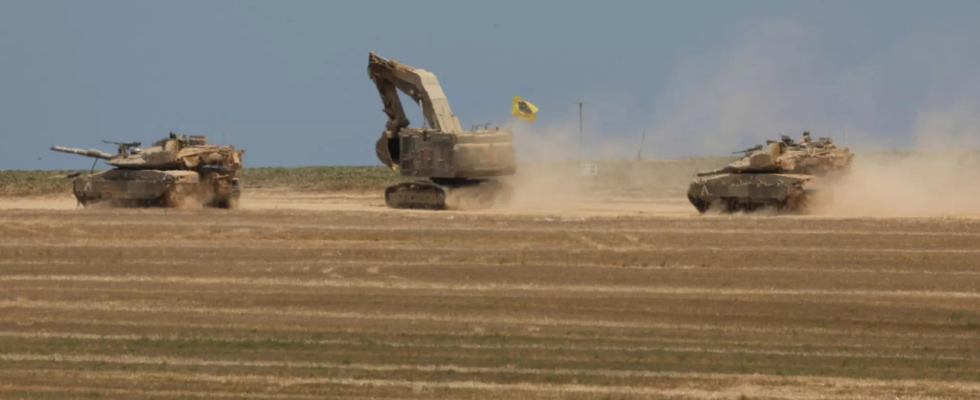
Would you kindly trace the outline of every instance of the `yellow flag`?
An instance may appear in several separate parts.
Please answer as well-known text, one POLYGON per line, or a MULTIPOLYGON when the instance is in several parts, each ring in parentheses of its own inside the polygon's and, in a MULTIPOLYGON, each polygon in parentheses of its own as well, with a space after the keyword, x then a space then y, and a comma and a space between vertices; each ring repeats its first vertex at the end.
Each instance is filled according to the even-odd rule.
POLYGON ((536 115, 538 108, 534 105, 524 100, 517 96, 514 97, 512 109, 512 114, 517 117, 528 122, 534 122, 536 119, 536 115))

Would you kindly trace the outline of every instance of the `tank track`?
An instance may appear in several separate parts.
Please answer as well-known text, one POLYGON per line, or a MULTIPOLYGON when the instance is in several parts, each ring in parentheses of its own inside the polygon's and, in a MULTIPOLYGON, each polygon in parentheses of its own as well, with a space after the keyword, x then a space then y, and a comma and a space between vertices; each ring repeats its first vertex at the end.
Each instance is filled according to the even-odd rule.
POLYGON ((715 209, 719 210, 723 213, 735 213, 742 212, 749 213, 767 209, 783 212, 794 213, 805 212, 809 193, 798 196, 790 197, 782 201, 774 199, 764 199, 752 201, 736 198, 721 198, 711 202, 703 200, 694 196, 688 195, 688 199, 700 214, 705 214, 711 209, 715 209))
POLYGON ((76 198, 81 206, 87 207, 94 206, 107 206, 111 208, 180 208, 184 206, 197 206, 226 209, 234 209, 238 208, 241 192, 236 180, 229 187, 222 190, 218 193, 209 192, 210 196, 205 194, 202 186, 194 188, 169 188, 162 197, 151 199, 136 199, 114 198, 110 196, 100 195, 92 196, 90 192, 88 196, 76 193, 76 198), (202 202, 202 198, 209 200, 202 202))

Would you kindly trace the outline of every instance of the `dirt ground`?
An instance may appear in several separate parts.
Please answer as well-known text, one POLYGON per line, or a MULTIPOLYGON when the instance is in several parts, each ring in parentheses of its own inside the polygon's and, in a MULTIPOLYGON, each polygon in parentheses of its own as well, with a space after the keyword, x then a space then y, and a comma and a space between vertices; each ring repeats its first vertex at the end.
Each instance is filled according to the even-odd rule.
POLYGON ((374 194, 310 194, 249 192, 239 210, 131 210, 77 209, 71 197, 0 199, 0 398, 493 399, 771 399, 980 399, 980 219, 970 215, 917 218, 850 218, 818 216, 698 216, 686 201, 611 197, 560 204, 534 204, 503 210, 426 212, 388 210, 374 194))

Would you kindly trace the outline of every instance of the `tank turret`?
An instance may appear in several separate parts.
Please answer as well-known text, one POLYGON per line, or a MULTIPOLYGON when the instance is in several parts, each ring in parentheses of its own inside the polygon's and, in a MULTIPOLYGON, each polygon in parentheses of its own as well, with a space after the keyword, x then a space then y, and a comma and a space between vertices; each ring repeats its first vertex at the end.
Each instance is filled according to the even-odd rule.
POLYGON ((797 142, 785 135, 778 141, 768 140, 766 146, 760 145, 734 153, 745 155, 722 168, 698 173, 689 189, 688 198, 701 214, 716 205, 724 211, 754 210, 758 208, 771 206, 782 209, 799 209, 814 191, 805 185, 814 178, 845 172, 850 166, 853 156, 847 148, 838 148, 829 137, 813 141, 809 132, 804 132, 803 139, 797 142))

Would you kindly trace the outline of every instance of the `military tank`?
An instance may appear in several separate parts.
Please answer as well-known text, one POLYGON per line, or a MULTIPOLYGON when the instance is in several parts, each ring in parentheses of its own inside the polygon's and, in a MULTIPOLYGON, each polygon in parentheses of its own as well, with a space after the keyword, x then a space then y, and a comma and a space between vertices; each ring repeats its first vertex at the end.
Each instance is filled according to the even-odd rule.
POLYGON ((805 209, 806 204, 817 192, 816 186, 833 176, 846 173, 852 163, 853 155, 847 148, 838 148, 830 138, 812 140, 809 132, 804 132, 802 140, 797 142, 784 134, 779 141, 767 141, 766 145, 760 145, 734 153, 744 156, 722 168, 698 173, 689 188, 688 199, 702 215, 710 209, 717 209, 723 212, 754 211, 765 208, 787 211, 799 211, 805 209))
POLYGON ((74 174, 73 192, 79 203, 85 205, 104 203, 118 207, 176 207, 193 204, 223 208, 236 208, 241 194, 237 173, 242 167, 243 151, 236 150, 233 146, 221 146, 208 143, 205 136, 193 136, 179 135, 171 132, 168 138, 156 142, 150 147, 141 149, 141 142, 122 143, 102 141, 118 146, 117 153, 111 154, 92 149, 88 150, 56 146, 50 147, 53 151, 76 154, 104 161, 114 169, 86 174, 74 174))

